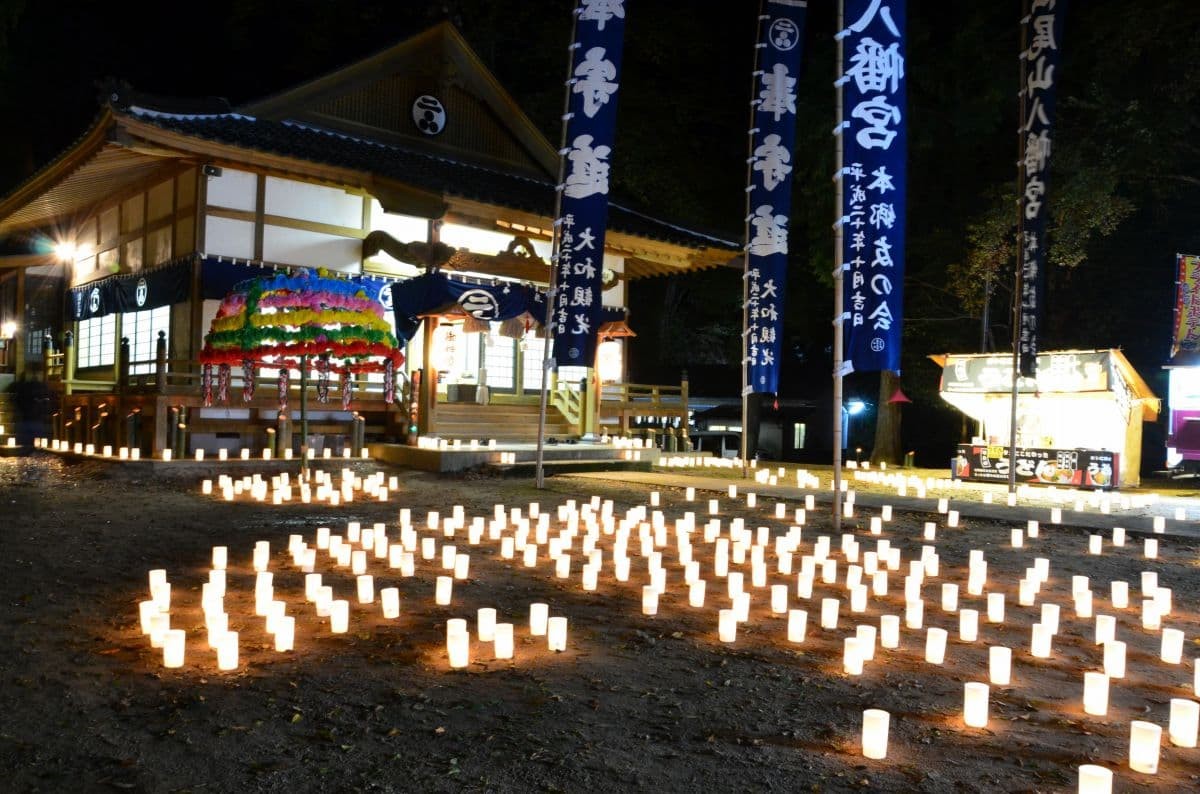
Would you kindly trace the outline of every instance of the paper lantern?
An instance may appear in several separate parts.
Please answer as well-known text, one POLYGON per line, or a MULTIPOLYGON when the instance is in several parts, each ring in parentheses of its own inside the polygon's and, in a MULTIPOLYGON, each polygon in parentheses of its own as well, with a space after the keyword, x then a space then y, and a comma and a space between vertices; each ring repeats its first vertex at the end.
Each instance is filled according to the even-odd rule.
POLYGON ((513 624, 509 623, 497 623, 494 628, 494 653, 496 659, 512 659, 514 646, 513 635, 513 624))
POLYGON ((862 749, 864 757, 878 760, 886 758, 887 752, 890 716, 887 711, 879 709, 867 709, 863 711, 862 749))
POLYGON ((1081 618, 1090 618, 1092 615, 1092 609, 1093 597, 1090 591, 1085 590, 1076 593, 1074 598, 1076 615, 1081 618))
POLYGON ((736 641, 737 623, 735 613, 733 609, 720 609, 718 615, 718 637, 721 642, 732 643, 736 641))
POLYGON ((1148 538, 1144 542, 1144 557, 1148 559, 1156 559, 1158 555, 1158 539, 1148 538))
POLYGON ((1126 663, 1126 642, 1115 640, 1104 644, 1103 661, 1103 668, 1106 675, 1112 679, 1124 679, 1126 663))
POLYGON ((448 576, 436 576, 435 593, 435 603, 442 606, 449 605, 452 600, 453 577, 448 576))
POLYGON ((1037 658, 1050 658, 1052 650, 1052 643, 1053 633, 1045 623, 1035 623, 1032 627, 1031 650, 1031 655, 1037 658))
POLYGON ((357 593, 359 604, 374 603, 374 580, 372 575, 368 574, 363 574, 356 577, 357 593))
POLYGON ((1096 619, 1094 642, 1098 645, 1102 645, 1115 639, 1115 634, 1116 622, 1114 617, 1109 615, 1096 615, 1096 619))
POLYGON ((274 635, 275 649, 278 652, 285 652, 293 650, 294 644, 295 618, 291 616, 283 616, 276 622, 274 635))
POLYGON ((557 616, 548 618, 547 625, 547 635, 548 649, 553 652, 562 652, 566 650, 567 632, 568 621, 566 617, 557 616))
POLYGON ((1005 598, 1003 593, 989 593, 987 597, 987 621, 993 623, 1003 623, 1005 615, 1005 598))
POLYGON ((1029 538, 1039 538, 1039 522, 1036 520, 1028 520, 1027 522, 1026 533, 1029 538))
POLYGON ((703 607, 705 599, 706 581, 702 579, 698 579, 689 584, 689 605, 693 607, 703 607))
POLYGON ((1085 713, 1098 716, 1103 716, 1107 714, 1108 706, 1109 678, 1103 672, 1085 672, 1084 677, 1083 706, 1085 713))
POLYGON ((642 614, 652 616, 657 614, 658 604, 658 590, 652 585, 647 585, 642 587, 642 614))
POLYGON ((959 639, 964 642, 976 642, 978 635, 978 620, 979 614, 977 610, 969 609, 963 609, 959 611, 959 639))
POLYGON ((457 628, 451 629, 448 624, 447 635, 447 650, 449 667, 453 669, 460 669, 468 666, 470 653, 470 637, 465 629, 457 628))
POLYGON ((989 701, 989 685, 977 682, 966 682, 964 686, 964 722, 968 727, 985 728, 988 723, 989 701))
POLYGON ((906 627, 912 629, 920 629, 923 625, 923 616, 924 604, 923 600, 917 599, 906 601, 905 620, 906 627))
POLYGON ((856 635, 855 637, 844 637, 843 660, 843 672, 849 675, 856 676, 862 674, 864 661, 863 654, 861 648, 861 642, 856 635))
POLYGON ((229 671, 237 669, 239 661, 238 656, 238 632, 225 631, 220 637, 217 648, 218 670, 229 671))
POLYGON ((877 630, 875 626, 871 625, 858 625, 856 628, 856 636, 860 642, 859 649, 860 653, 864 661, 870 661, 874 659, 875 653, 875 647, 877 636, 877 630))
POLYGON ((1103 539, 1101 535, 1089 535, 1089 554, 1094 555, 1100 555, 1102 552, 1102 547, 1103 539))
POLYGON ((169 629, 164 632, 162 645, 163 653, 163 665, 167 668, 181 668, 184 663, 185 644, 186 632, 181 629, 169 629))
POLYGON ((1200 656, 1193 659, 1194 674, 1193 689, 1195 695, 1200 696, 1200 656))
POLYGON ((1118 527, 1114 527, 1112 531, 1112 541, 1114 546, 1124 546, 1125 544, 1126 532, 1124 528, 1118 527))
POLYGON ((349 601, 343 600, 333 600, 330 605, 330 627, 332 633, 345 633, 348 631, 349 609, 349 601))
POLYGON ((793 609, 788 612, 787 637, 789 642, 799 643, 804 641, 806 635, 807 619, 807 612, 803 610, 793 609))
POLYGON ((1150 631, 1157 631, 1161 626, 1161 613, 1159 604, 1156 599, 1149 598, 1142 601, 1142 609, 1141 620, 1143 628, 1150 631))
POLYGON ((1060 605, 1052 603, 1044 603, 1041 608, 1041 617, 1040 622, 1046 629, 1052 635, 1057 633, 1059 629, 1060 605))
POLYGON ((820 626, 824 629, 836 629, 838 620, 839 600, 834 598, 823 598, 822 602, 820 626))
POLYGON ((1169 664, 1180 664, 1182 660, 1182 654, 1184 639, 1184 631, 1171 628, 1163 628, 1161 638, 1160 656, 1161 660, 1169 664))
POLYGON ((950 612, 956 611, 958 607, 958 585, 950 583, 943 583, 941 590, 941 607, 943 611, 950 612))
POLYGON ((1024 531, 1020 529, 1012 529, 1010 533, 1010 545, 1015 548, 1019 548, 1023 547, 1024 531))
POLYGON ((946 630, 938 627, 931 627, 927 631, 925 654, 925 661, 932 664, 940 665, 944 663, 947 636, 946 630))
POLYGON ((1171 698, 1170 703, 1169 737, 1172 744, 1186 748, 1197 748, 1198 728, 1200 728, 1200 703, 1182 698, 1171 698))
POLYGON ((931 541, 936 539, 936 524, 933 522, 925 522, 923 530, 923 539, 931 541))
POLYGON ((151 631, 151 620, 155 615, 160 614, 157 602, 152 599, 139 602, 139 618, 140 628, 143 635, 148 635, 151 631))
POLYGON ((548 619, 548 604, 542 603, 533 603, 530 605, 529 622, 530 634, 533 636, 543 636, 547 633, 548 619))
POLYGON ((1113 775, 1112 771, 1099 765, 1087 764, 1079 766, 1078 794, 1112 794, 1113 775))
POLYGON ((1134 720, 1130 724, 1129 766, 1135 771, 1147 774, 1156 774, 1159 762, 1162 728, 1158 725, 1148 722, 1134 720))
POLYGON ((1117 609, 1124 609, 1128 607, 1128 583, 1124 581, 1113 581, 1111 584, 1111 593, 1110 600, 1113 607, 1117 609))
POLYGON ((1008 686, 1011 682, 1011 649, 1003 646, 991 646, 989 650, 989 679, 991 683, 1000 686, 1008 686))

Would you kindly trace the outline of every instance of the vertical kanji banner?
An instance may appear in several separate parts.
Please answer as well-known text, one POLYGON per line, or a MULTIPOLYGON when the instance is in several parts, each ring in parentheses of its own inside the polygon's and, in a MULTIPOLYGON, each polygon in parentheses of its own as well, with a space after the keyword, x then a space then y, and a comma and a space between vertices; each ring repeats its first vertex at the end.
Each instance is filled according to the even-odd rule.
POLYGON ((1170 355, 1173 359, 1179 352, 1192 353, 1200 352, 1200 256, 1194 256, 1177 254, 1177 293, 1174 316, 1175 322, 1170 355))
POLYGON ((565 118, 564 183, 557 188, 562 192, 559 215, 555 220, 558 244, 553 257, 556 294, 551 318, 554 359, 559 366, 593 366, 602 300, 603 255, 608 207, 610 160, 613 145, 624 27, 624 0, 579 0, 576 8, 575 41, 571 47, 572 69, 568 83, 568 111, 565 118))
POLYGON ((745 325, 746 393, 778 391, 784 289, 787 275, 788 239, 796 116, 796 90, 802 49, 806 4, 803 0, 766 0, 759 22, 750 152, 744 310, 745 325))
POLYGON ((1040 330, 1044 307, 1047 255, 1046 235, 1048 172, 1056 98, 1055 89, 1066 0, 1033 0, 1030 14, 1022 20, 1027 48, 1021 53, 1023 78, 1020 92, 1023 122, 1019 132, 1022 142, 1020 207, 1022 215, 1021 248, 1021 290, 1018 328, 1019 371, 1022 376, 1035 377, 1040 330))
POLYGON ((856 371, 900 371, 906 216, 906 162, 907 150, 905 46, 906 26, 906 0, 845 0, 846 29, 837 34, 843 41, 842 77, 844 116, 839 133, 843 136, 843 157, 838 177, 843 180, 841 218, 843 240, 845 343, 844 373, 856 371))

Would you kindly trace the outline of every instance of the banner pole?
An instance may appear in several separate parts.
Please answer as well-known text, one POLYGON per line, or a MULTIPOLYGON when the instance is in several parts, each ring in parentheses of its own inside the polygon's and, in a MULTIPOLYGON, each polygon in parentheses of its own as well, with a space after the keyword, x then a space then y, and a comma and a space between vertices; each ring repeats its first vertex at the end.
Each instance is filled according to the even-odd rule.
POLYGON ((565 86, 559 152, 559 170, 556 185, 554 217, 552 232, 552 251, 550 261, 551 266, 546 293, 546 308, 543 327, 545 334, 542 368, 537 439, 535 485, 538 490, 545 488, 544 459, 545 436, 548 406, 549 374, 553 366, 553 315, 555 298, 557 293, 557 268, 560 256, 561 232, 562 189, 566 176, 566 158, 561 152, 567 148, 568 130, 568 115, 570 111, 571 91, 570 83, 573 76, 574 62, 573 55, 578 23, 578 2, 573 8, 567 72, 565 86))
POLYGON ((843 317, 844 293, 843 264, 843 225, 841 221, 843 212, 844 153, 843 148, 843 89, 841 83, 843 56, 843 38, 840 34, 844 29, 844 0, 838 0, 837 27, 836 106, 835 162, 838 172, 835 181, 834 292, 833 345, 832 420, 833 456, 832 460, 833 476, 833 532, 840 532, 842 507, 841 481, 842 453, 843 377, 842 373, 844 352, 843 317))
MULTIPOLYGON (((752 196, 748 189, 746 193, 743 256, 743 311, 741 331, 742 349, 741 402, 741 427, 739 453, 741 458, 743 479, 749 478, 749 399, 751 393, 749 363, 749 245, 751 237, 752 196)), ((762 38, 763 17, 766 12, 766 0, 761 0, 756 24, 754 69, 752 73, 747 132, 748 154, 746 172, 746 185, 752 185, 754 150, 754 136, 756 105, 755 98, 758 85, 757 71, 760 65, 757 44, 762 38)))
POLYGON ((1029 0, 1023 0, 1022 5, 1019 82, 1018 171, 1018 196, 1017 201, 1018 217, 1013 301, 1012 306, 1012 370, 1010 416, 1008 490, 1011 495, 1016 493, 1018 386, 1020 371, 1020 332, 1022 309, 1021 305, 1024 267, 1024 213, 1021 199, 1025 189, 1025 137, 1023 133, 1026 121, 1026 96, 1027 60, 1024 54, 1028 47, 1027 25, 1024 20, 1029 13, 1029 0))

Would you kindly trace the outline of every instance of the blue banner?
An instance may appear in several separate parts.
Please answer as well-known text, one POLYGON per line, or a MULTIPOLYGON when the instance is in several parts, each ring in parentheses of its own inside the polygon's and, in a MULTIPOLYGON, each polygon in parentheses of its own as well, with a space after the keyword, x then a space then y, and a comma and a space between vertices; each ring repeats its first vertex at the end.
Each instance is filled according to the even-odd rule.
POLYGON ((746 393, 778 392, 784 292, 786 284, 788 251, 788 219, 791 213, 791 193, 796 116, 796 89, 801 59, 806 3, 801 0, 766 0, 759 20, 751 134, 747 216, 744 352, 748 382, 744 386, 746 393))
POLYGON ((545 315, 545 298, 543 293, 531 287, 507 282, 495 284, 475 283, 449 277, 443 272, 432 272, 390 285, 390 289, 379 293, 385 307, 394 313, 397 337, 404 343, 411 339, 420 325, 421 315, 446 310, 456 303, 467 316, 489 322, 507 320, 528 314, 540 323, 545 315))
POLYGON ((559 366, 593 366, 602 304, 602 270, 608 206, 610 159, 613 145, 624 28, 624 0, 580 0, 575 10, 575 41, 572 46, 572 71, 567 83, 569 100, 566 118, 566 146, 560 153, 564 160, 564 183, 557 188, 562 192, 559 214, 555 222, 557 245, 552 259, 556 292, 551 325, 554 357, 559 366))
POLYGON ((839 173, 843 197, 841 213, 844 290, 845 354, 843 374, 855 371, 900 371, 906 212, 906 77, 905 62, 906 0, 845 0, 845 18, 849 24, 837 37, 843 40, 842 76, 837 83, 843 89, 843 118, 839 132, 843 137, 843 157, 839 173))
POLYGON ((1046 236, 1048 169, 1055 109, 1055 85, 1066 0, 1033 0, 1031 14, 1023 19, 1022 81, 1021 91, 1022 123, 1020 130, 1023 157, 1020 164, 1021 243, 1021 293, 1019 323, 1019 371, 1022 376, 1035 377, 1036 371, 1041 320, 1043 316, 1047 259, 1046 236))

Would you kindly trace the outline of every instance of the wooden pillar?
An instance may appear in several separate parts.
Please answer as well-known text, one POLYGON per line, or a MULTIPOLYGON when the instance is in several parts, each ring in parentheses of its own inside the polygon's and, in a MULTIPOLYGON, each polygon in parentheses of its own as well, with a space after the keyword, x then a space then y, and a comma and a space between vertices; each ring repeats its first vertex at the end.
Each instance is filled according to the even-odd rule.
POLYGON ((418 401, 418 433, 424 435, 431 434, 436 426, 435 410, 436 406, 437 373, 433 363, 432 351, 438 319, 434 317, 426 317, 423 321, 422 377, 420 379, 418 401))
POLYGON ((128 387, 130 367, 130 345, 128 337, 121 337, 118 349, 118 356, 115 368, 116 388, 115 390, 118 395, 123 395, 128 387))
POLYGON ((10 354, 16 376, 20 377, 25 370, 25 349, 24 338, 27 326, 27 315, 25 303, 25 294, 26 286, 24 269, 19 269, 16 276, 15 317, 17 328, 12 341, 13 348, 10 354))
POLYGON ((161 394, 166 391, 167 379, 167 343, 165 331, 159 330, 156 342, 156 352, 155 385, 157 393, 161 394))
POLYGON ((64 333, 63 360, 63 387, 64 395, 72 395, 77 361, 74 343, 73 332, 69 330, 64 333))

